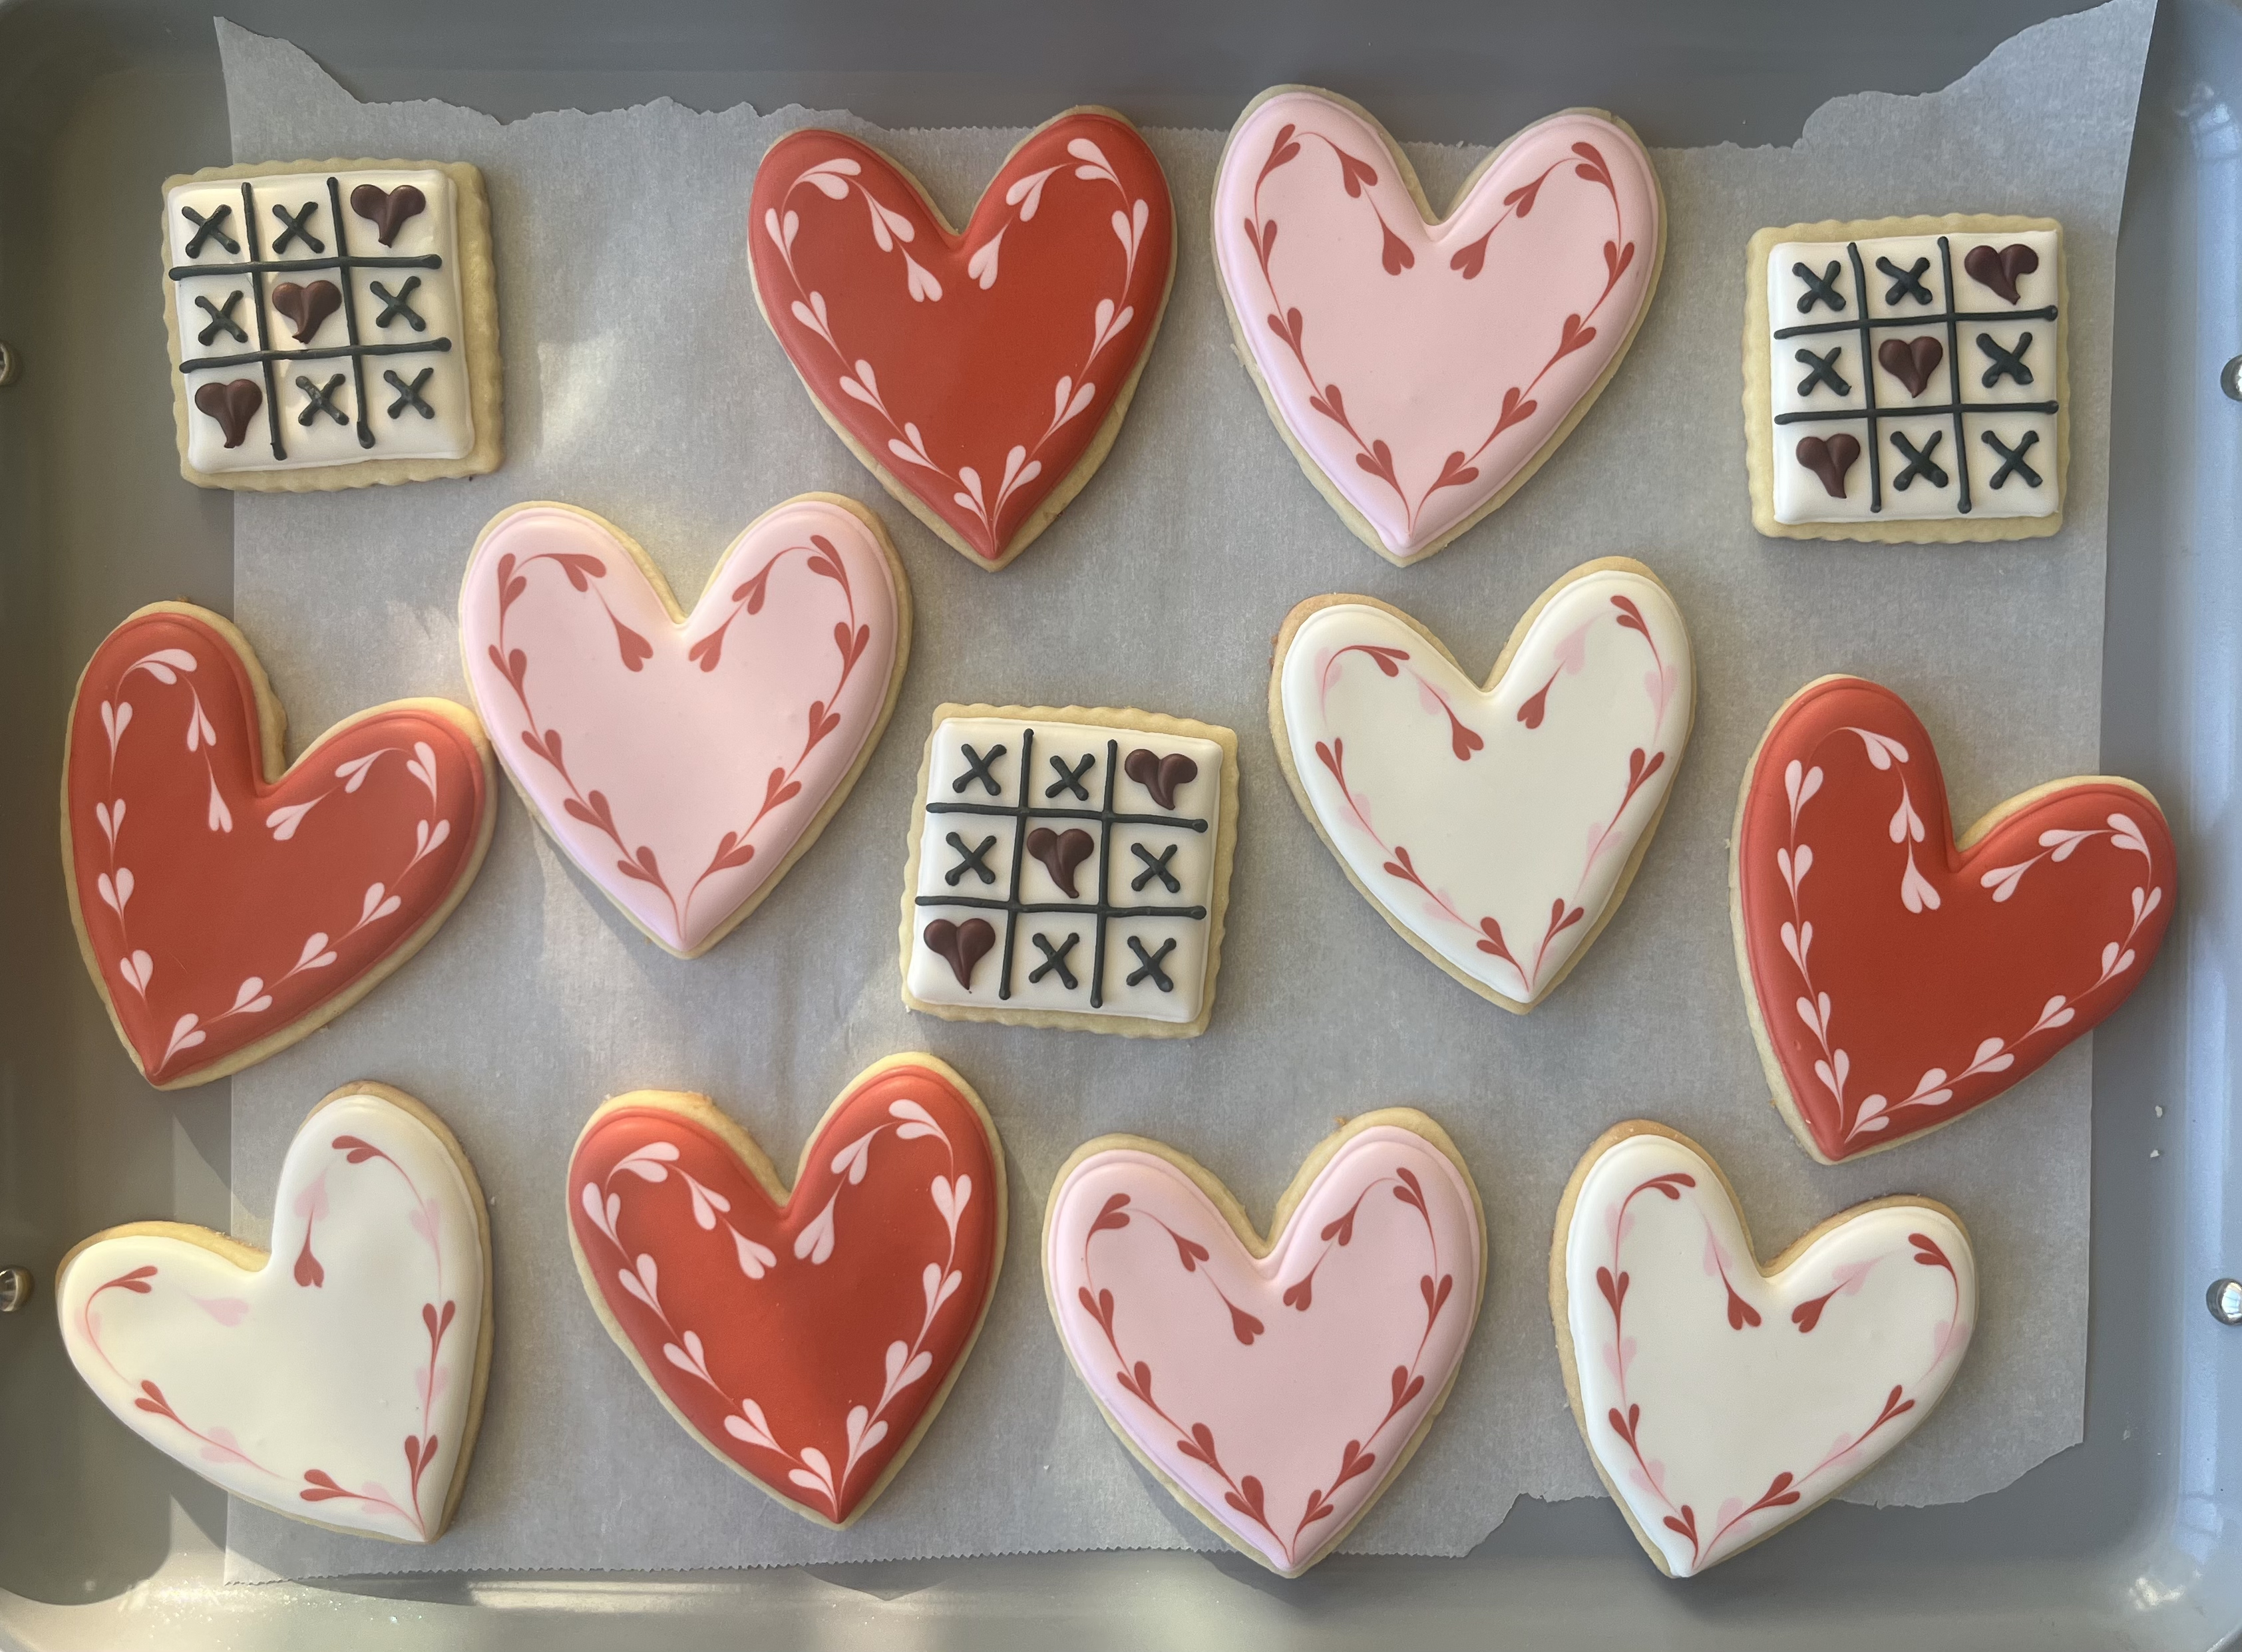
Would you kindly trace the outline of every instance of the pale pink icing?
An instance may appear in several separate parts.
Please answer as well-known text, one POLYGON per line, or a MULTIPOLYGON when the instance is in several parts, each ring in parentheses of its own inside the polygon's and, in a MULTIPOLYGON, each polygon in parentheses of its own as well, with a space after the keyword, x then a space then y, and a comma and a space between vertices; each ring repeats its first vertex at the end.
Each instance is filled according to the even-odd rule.
POLYGON ((901 642, 897 577, 885 552, 859 517, 830 501, 802 497, 775 507, 746 529, 721 558, 695 612, 681 624, 605 522, 561 505, 529 505, 503 516, 485 532, 468 567, 460 606, 463 653, 470 684, 502 763, 577 866, 663 946, 693 954, 774 876, 804 830, 848 779, 885 713, 901 642), (501 634, 499 565, 508 556, 523 586, 502 616, 505 647, 527 663, 520 693, 491 654, 501 634), (558 730, 566 773, 524 739, 558 730), (831 547, 846 583, 820 572, 819 538, 831 547), (660 883, 620 870, 626 852, 643 868, 648 851, 660 883), (616 836, 583 815, 605 801, 616 836), (840 720, 813 743, 810 715, 840 720), (849 662, 841 638, 862 634, 862 652, 849 662), (753 582, 768 567, 758 605, 753 582), (708 640, 721 631, 710 670, 708 640))
POLYGON ((1253 1260, 1199 1187, 1168 1160, 1136 1149, 1116 1149, 1085 1159, 1055 1192, 1045 1234, 1045 1266, 1062 1338, 1077 1370, 1118 1428, 1197 1506, 1275 1569, 1293 1575, 1311 1566, 1385 1487, 1406 1445, 1445 1391, 1466 1349, 1480 1298, 1483 1249, 1475 1201, 1460 1171, 1422 1135, 1381 1124, 1348 1139, 1320 1173, 1266 1259, 1253 1260), (1220 1470, 1178 1448, 1178 1440, 1204 1424, 1220 1470), (1259 1488, 1266 1526, 1228 1502, 1250 1479, 1259 1488), (1334 1488, 1350 1440, 1376 1461, 1334 1488), (1112 1341, 1081 1293, 1112 1293, 1112 1341), (1124 1383, 1120 1373, 1143 1364, 1157 1411, 1124 1383), (1127 1225, 1092 1229, 1118 1195, 1127 1225), (1415 1178, 1423 1208, 1395 1197, 1406 1172, 1415 1178), (1323 1493, 1332 1511, 1301 1528, 1312 1493, 1323 1493), (1345 1244, 1327 1230, 1356 1212, 1345 1244), (1410 1397, 1396 1409, 1396 1371, 1410 1397), (1206 1253, 1185 1267, 1186 1242, 1206 1253), (1238 1314, 1259 1324, 1243 1341, 1238 1314))
POLYGON ((1650 296, 1661 244, 1660 197, 1647 152, 1625 128, 1588 112, 1561 113, 1520 131, 1484 170, 1452 216, 1429 227, 1400 177, 1381 130, 1352 109, 1321 94, 1304 90, 1272 96, 1232 133, 1214 191, 1213 242, 1218 271, 1256 369, 1294 438, 1397 558, 1425 550, 1503 488, 1546 446, 1623 347, 1650 296), (1275 324, 1297 311, 1308 371, 1275 324), (1512 389, 1535 409, 1494 436, 1512 389), (1264 271, 1248 222, 1279 226, 1264 271), (1595 336, 1554 361, 1574 316, 1595 336), (1610 186, 1584 174, 1583 143, 1602 158, 1610 186), (1287 126, 1299 155, 1265 172, 1287 126), (1373 472, 1379 443, 1390 456, 1393 484, 1373 472), (1445 470, 1475 472, 1470 479, 1436 487, 1445 470), (1373 183, 1339 158, 1342 152, 1376 175, 1373 183), (1510 199, 1541 177, 1531 198, 1510 199))

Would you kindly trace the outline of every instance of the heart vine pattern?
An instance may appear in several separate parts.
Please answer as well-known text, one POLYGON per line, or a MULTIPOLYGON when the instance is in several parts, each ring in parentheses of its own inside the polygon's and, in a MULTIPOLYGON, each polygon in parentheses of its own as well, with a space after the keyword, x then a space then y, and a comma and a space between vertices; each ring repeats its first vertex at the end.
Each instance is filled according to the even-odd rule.
POLYGON ((1073 1364, 1117 1433, 1209 1524, 1241 1550, 1283 1575, 1299 1575, 1326 1555, 1381 1494, 1445 1397, 1478 1314, 1484 1253, 1476 1202, 1460 1169, 1430 1140, 1389 1113, 1359 1120, 1310 1185, 1265 1258, 1249 1256, 1236 1230, 1176 1161, 1138 1147, 1091 1144, 1063 1171, 1046 1219, 1044 1259, 1053 1314, 1073 1364))
POLYGON ((588 1123, 571 1161, 569 1221, 581 1272, 621 1347, 701 1443, 790 1507, 822 1523, 844 1526, 868 1507, 938 1408, 982 1322, 1000 1262, 1004 1193, 994 1130, 954 1073, 928 1057, 886 1062, 858 1079, 816 1132, 794 1192, 776 1202, 699 1099, 641 1093, 609 1104, 588 1123))
POLYGON ((1492 159, 1440 224, 1426 224, 1408 173, 1385 130, 1355 106, 1319 91, 1292 90, 1265 95, 1232 129, 1216 185, 1217 266, 1241 345, 1296 448, 1370 529, 1365 537, 1388 558, 1404 564, 1440 548, 1541 461, 1628 347, 1654 291, 1663 241, 1662 204, 1647 154, 1626 127, 1584 110, 1561 114, 1520 131, 1492 159))
POLYGON ((1860 679, 1829 678, 1808 687, 1778 713, 1748 775, 1736 848, 1740 952, 1757 1009, 1762 1050, 1792 1127, 1816 1157, 1831 1163, 1947 1123, 2008 1089, 2114 1010, 2146 972, 2170 921, 2175 859, 2169 828, 2153 799, 2130 783, 2098 778, 2062 782, 2011 809, 1966 851, 1955 848, 1944 784, 1926 730, 1896 694, 1860 679))
POLYGON ((1111 112, 1077 109, 1044 124, 1007 157, 960 237, 947 231, 912 178, 872 147, 832 130, 800 130, 772 145, 757 172, 750 212, 750 257, 759 303, 779 343, 821 408, 895 494, 983 566, 1001 567, 1041 529, 1110 417, 1123 411, 1164 310, 1173 261, 1172 207, 1160 166, 1133 127, 1111 112))
POLYGON ((1393 925, 1481 994, 1513 1008, 1532 1007, 1555 984, 1620 897, 1636 853, 1654 828, 1691 728, 1695 672, 1687 632, 1668 593, 1639 565, 1612 563, 1574 570, 1547 593, 1487 691, 1473 686, 1413 620, 1363 599, 1316 599, 1296 610, 1279 643, 1275 704, 1296 793, 1352 877, 1393 925))
POLYGON ((694 957, 715 944, 764 896, 847 792, 884 726, 907 643, 907 600, 900 572, 875 520, 830 496, 802 495, 764 514, 728 548, 691 616, 678 619, 663 585, 618 529, 592 514, 554 504, 514 507, 484 529, 462 590, 460 622, 468 679, 504 765, 550 833, 587 877, 657 943, 678 956, 694 957))
POLYGON ((105 639, 82 675, 70 717, 64 846, 83 953, 142 1073, 160 1088, 203 1082, 237 1069, 248 1046, 269 1053, 321 1023, 410 954, 473 880, 487 840, 491 805, 487 749, 470 714, 437 700, 402 701, 360 713, 325 735, 278 781, 266 780, 255 665, 244 640, 215 615, 178 603, 138 612, 105 639))
POLYGON ((477 1424, 487 1282, 480 1204, 450 1147, 391 1093, 371 1087, 340 1093, 314 1113, 291 1146, 280 1174, 274 1253, 245 1272, 198 1229, 98 1234, 71 1253, 57 1282, 65 1348, 87 1385, 134 1432, 231 1493, 287 1515, 399 1541, 432 1542, 444 1528, 477 1424))
POLYGON ((1901 1200, 1882 1201, 1833 1219, 1808 1238, 1786 1265, 1763 1276, 1720 1174, 1693 1144, 1650 1124, 1621 1125, 1589 1151, 1572 1180, 1569 1222, 1559 1231, 1565 1287, 1557 1312, 1577 1420, 1608 1487, 1627 1509, 1639 1540, 1669 1576, 1693 1576, 1802 1516, 1895 1448, 1930 1414, 1959 1368, 1977 1315, 1974 1257, 1966 1232, 1941 1206, 1901 1200))

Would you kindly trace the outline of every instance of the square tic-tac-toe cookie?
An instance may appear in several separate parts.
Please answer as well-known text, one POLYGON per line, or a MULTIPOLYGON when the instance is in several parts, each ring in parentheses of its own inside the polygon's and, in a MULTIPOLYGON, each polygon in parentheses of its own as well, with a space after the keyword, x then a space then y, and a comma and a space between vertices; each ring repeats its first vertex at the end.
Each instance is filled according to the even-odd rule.
POLYGON ((1212 1010, 1235 835, 1238 774, 1235 734, 1228 729, 1135 710, 1022 708, 952 705, 938 706, 923 764, 910 839, 901 934, 903 1000, 909 1007, 937 1016, 1160 1037, 1192 1037, 1206 1028, 1212 1010))
POLYGON ((163 210, 164 292, 182 475, 199 485, 253 491, 318 491, 487 473, 501 463, 500 376, 488 207, 480 171, 466 164, 331 160, 215 168, 166 180, 163 210))
POLYGON ((1747 458, 1755 527, 1766 536, 1903 543, 1997 540, 2047 536, 2059 531, 2069 444, 2065 281, 2060 224, 2045 218, 1957 215, 1804 224, 1761 230, 1749 244, 1744 355, 1747 458))

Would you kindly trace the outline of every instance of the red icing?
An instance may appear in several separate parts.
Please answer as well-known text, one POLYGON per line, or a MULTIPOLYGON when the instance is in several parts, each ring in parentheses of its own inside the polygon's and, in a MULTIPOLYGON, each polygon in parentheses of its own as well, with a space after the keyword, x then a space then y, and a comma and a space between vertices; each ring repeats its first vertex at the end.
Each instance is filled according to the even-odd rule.
POLYGON ((1164 173, 1136 130, 1115 116, 1078 110, 1059 117, 1031 135, 997 171, 961 237, 945 231, 911 179, 869 146, 838 133, 812 129, 782 137, 767 154, 756 175, 749 219, 750 257, 762 309, 782 346, 830 419, 983 560, 1001 562, 1021 529, 1083 458, 1153 338, 1172 267, 1172 211, 1164 173))
POLYGON ((943 1389, 981 1324, 999 1262, 1001 1187, 993 1131, 947 1079, 926 1067, 886 1067, 863 1080, 829 1114, 805 1155, 803 1171, 786 1204, 776 1207, 725 1140, 684 1113, 657 1106, 624 1106, 597 1119, 577 1144, 569 1171, 569 1214, 580 1254, 645 1372, 702 1441, 781 1498, 823 1521, 843 1523, 858 1509, 943 1389))
POLYGON ((90 962, 144 1075, 165 1087, 212 1075, 243 1048, 301 1025, 379 971, 473 876, 493 799, 471 716, 402 704, 364 712, 319 739, 278 782, 266 782, 251 667, 225 633, 195 612, 174 608, 139 613, 110 633, 84 670, 71 711, 64 839, 90 962))
POLYGON ((1775 719, 1749 777, 1737 844, 1742 940, 1760 1013, 1785 1083, 1822 1157, 1837 1160, 1942 1124, 2001 1094, 2112 1012, 2148 970, 2172 912, 2175 852, 2161 811, 2143 793, 2103 779, 2067 784, 2010 814, 1965 853, 1955 849, 1945 787, 1929 736, 1905 703, 1886 688, 1841 677, 1807 689, 1775 719))

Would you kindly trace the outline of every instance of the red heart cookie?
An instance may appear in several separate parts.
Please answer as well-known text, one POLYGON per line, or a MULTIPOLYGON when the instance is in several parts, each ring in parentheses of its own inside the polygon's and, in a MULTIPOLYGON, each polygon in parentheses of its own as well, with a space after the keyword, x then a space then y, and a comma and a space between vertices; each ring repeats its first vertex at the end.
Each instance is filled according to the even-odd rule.
POLYGON ((1172 205, 1160 164, 1131 124, 1111 111, 1077 108, 1044 124, 1011 151, 983 195, 962 236, 952 232, 915 179, 869 144, 829 130, 795 131, 770 147, 757 172, 750 211, 750 264, 759 308, 825 418, 893 495, 980 566, 1000 568, 1047 526, 1087 480, 1116 436, 1164 311, 1173 270, 1172 205))
POLYGON ((1927 732, 1902 699, 1882 686, 1841 675, 1809 684, 1775 715, 1746 775, 1733 844, 1734 924, 1755 1028, 1778 1106, 1808 1151, 1825 1164, 1888 1147, 1953 1120, 2014 1085, 2113 1011, 2146 973, 2171 919, 2175 856, 2165 819, 2147 791, 2127 780, 2093 776, 2050 782, 2003 803, 1955 842, 1943 777, 1927 732))
POLYGON ((932 1056, 910 1053, 880 1061, 856 1078, 812 1133, 791 1194, 754 1140, 701 1096, 639 1091, 603 1104, 579 1135, 568 1172, 570 1239, 581 1276, 609 1333, 675 1416, 710 1451, 815 1523, 845 1528, 885 1489, 938 1411, 979 1333, 1002 1262, 1006 1214, 1001 1144, 978 1097, 957 1073, 932 1056))
POLYGON ((71 710, 65 754, 63 848, 71 911, 84 959, 120 1034, 148 1080, 164 1089, 207 1082, 264 1060, 343 1012, 419 949, 451 913, 480 868, 493 823, 493 756, 473 715, 446 699, 406 699, 359 712, 332 727, 283 772, 284 713, 244 636, 222 617, 189 605, 166 602, 139 610, 108 636, 82 673, 71 710))

